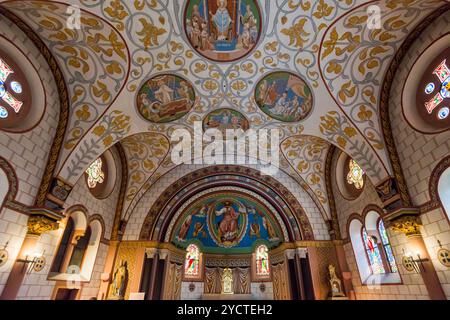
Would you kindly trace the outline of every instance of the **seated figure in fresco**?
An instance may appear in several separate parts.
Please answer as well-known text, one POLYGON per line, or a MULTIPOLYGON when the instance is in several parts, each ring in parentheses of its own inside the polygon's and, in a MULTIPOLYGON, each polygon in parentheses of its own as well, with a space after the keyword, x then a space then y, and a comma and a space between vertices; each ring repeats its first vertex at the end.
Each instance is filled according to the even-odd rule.
POLYGON ((236 239, 238 231, 239 224, 238 220, 241 212, 240 211, 236 212, 236 211, 232 206, 231 202, 226 202, 224 207, 220 210, 216 210, 216 216, 223 216, 223 218, 220 222, 218 226, 220 239, 224 242, 233 241, 236 239))
POLYGON ((210 13, 213 23, 216 28, 218 32, 217 40, 222 41, 227 40, 231 40, 228 36, 229 31, 232 25, 233 21, 228 11, 227 6, 227 0, 218 0, 218 9, 214 15, 211 11, 210 13))

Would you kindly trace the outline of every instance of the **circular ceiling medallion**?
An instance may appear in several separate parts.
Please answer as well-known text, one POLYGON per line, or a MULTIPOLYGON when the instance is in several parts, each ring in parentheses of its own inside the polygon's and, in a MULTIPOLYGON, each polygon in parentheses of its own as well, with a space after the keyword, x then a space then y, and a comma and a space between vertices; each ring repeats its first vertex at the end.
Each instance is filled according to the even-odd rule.
POLYGON ((8 251, 5 250, 7 249, 0 249, 0 267, 1 267, 6 264, 7 260, 8 262, 8 258, 9 256, 8 251))
POLYGON ((273 118, 283 122, 297 122, 306 118, 312 110, 313 101, 312 92, 305 82, 299 77, 291 73, 281 71, 272 73, 264 77, 257 85, 255 91, 255 100, 261 110, 268 115, 273 118))
POLYGON ((219 62, 231 62, 242 58, 249 54, 255 47, 259 40, 262 29, 262 21, 261 12, 256 0, 188 0, 186 7, 184 19, 185 29, 187 37, 191 45, 200 55, 211 60, 219 62))
POLYGON ((246 132, 250 127, 249 121, 247 120, 243 114, 235 110, 227 108, 218 109, 210 113, 204 118, 203 123, 203 130, 205 131, 209 129, 218 129, 224 133, 228 130, 234 129, 236 130, 241 129, 246 132))
POLYGON ((187 80, 175 75, 166 74, 154 77, 145 82, 139 91, 137 99, 137 107, 140 114, 148 121, 156 123, 165 123, 177 120, 186 115, 192 108, 195 102, 195 92, 193 87, 187 80))

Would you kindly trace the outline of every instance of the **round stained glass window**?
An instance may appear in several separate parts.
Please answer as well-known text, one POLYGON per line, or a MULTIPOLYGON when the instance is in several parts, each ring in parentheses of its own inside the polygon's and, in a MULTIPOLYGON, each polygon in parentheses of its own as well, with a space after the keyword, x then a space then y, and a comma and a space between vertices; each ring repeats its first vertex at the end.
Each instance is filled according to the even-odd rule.
POLYGON ((450 111, 448 107, 445 107, 441 108, 438 112, 438 117, 441 121, 442 120, 446 119, 449 115, 450 111))

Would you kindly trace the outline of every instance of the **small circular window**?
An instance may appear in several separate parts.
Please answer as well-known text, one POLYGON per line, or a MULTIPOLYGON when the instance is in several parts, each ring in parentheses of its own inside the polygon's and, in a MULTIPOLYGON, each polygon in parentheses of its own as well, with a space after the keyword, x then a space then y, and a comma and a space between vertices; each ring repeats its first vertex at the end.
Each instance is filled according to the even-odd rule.
POLYGON ((450 48, 448 44, 450 41, 450 34, 447 34, 435 42, 424 51, 414 63, 405 82, 402 95, 402 103, 403 113, 407 121, 414 129, 423 133, 436 134, 450 129, 450 48))
POLYGON ((16 62, 5 52, 0 49, 0 128, 5 130, 12 129, 18 126, 22 123, 29 113, 32 100, 31 95, 30 88, 23 72, 16 62))
POLYGON ((336 169, 336 181, 340 192, 343 197, 348 200, 353 200, 359 197, 363 190, 366 183, 366 174, 356 161, 344 153, 341 153, 338 159, 336 169))
POLYGON ((87 187, 92 195, 96 198, 101 199, 105 199, 110 195, 114 188, 116 176, 115 163, 114 158, 109 150, 102 155, 94 161, 91 164, 85 172, 85 180, 87 187))
POLYGON ((449 115, 450 101, 450 48, 447 48, 433 60, 431 62, 425 71, 419 85, 419 90, 417 91, 416 104, 417 111, 424 121, 437 129, 446 129, 450 127, 450 119, 449 115))

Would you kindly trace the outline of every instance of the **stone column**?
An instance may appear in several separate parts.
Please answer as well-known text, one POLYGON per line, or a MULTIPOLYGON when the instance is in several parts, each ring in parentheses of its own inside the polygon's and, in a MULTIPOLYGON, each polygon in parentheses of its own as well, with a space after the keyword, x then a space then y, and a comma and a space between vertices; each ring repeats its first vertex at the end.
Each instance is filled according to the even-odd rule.
POLYGON ((299 296, 300 300, 306 300, 306 296, 305 291, 303 280, 303 275, 301 261, 300 259, 306 257, 306 253, 305 249, 297 249, 295 255, 294 260, 295 258, 295 268, 297 275, 297 284, 299 291, 299 296))
POLYGON ((148 249, 147 251, 146 249, 147 258, 153 259, 152 261, 151 272, 149 280, 148 290, 146 296, 146 300, 153 300, 154 291, 156 282, 156 275, 159 263, 159 253, 157 249, 148 249))
POLYGON ((29 263, 36 257, 33 256, 35 247, 42 234, 49 231, 58 230, 58 224, 56 219, 63 217, 56 214, 52 214, 43 209, 42 212, 37 211, 36 213, 31 212, 27 224, 28 230, 16 260, 12 268, 2 294, 0 300, 12 300, 16 298, 29 267, 29 263))
POLYGON ((393 231, 404 233, 408 240, 408 248, 412 255, 412 257, 417 265, 419 273, 421 275, 428 292, 430 299, 435 300, 446 300, 446 297, 436 272, 420 231, 421 224, 417 209, 405 209, 403 208, 390 215, 389 219, 390 221, 390 226, 393 231))

